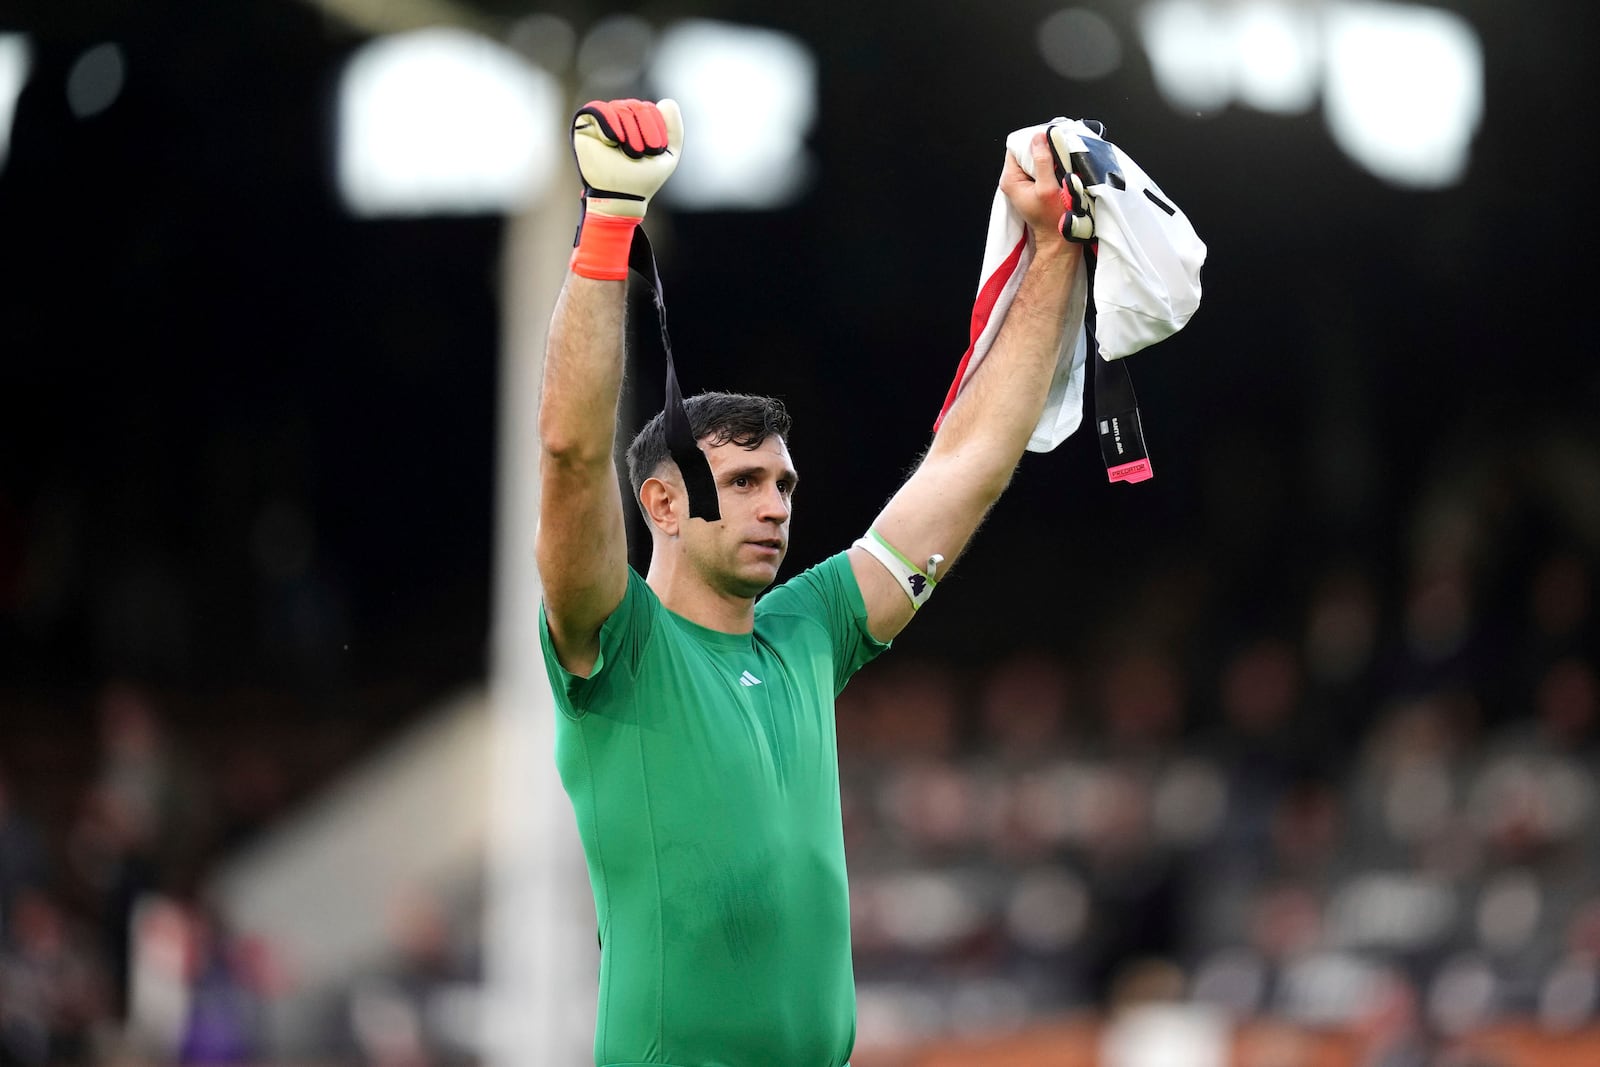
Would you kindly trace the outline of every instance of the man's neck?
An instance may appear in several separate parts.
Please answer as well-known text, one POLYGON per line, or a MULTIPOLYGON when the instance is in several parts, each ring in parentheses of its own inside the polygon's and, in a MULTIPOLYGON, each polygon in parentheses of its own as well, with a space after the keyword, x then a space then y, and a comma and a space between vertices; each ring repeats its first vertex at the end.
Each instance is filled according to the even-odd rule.
POLYGON ((687 564, 672 565, 658 553, 652 559, 646 581, 667 609, 696 624, 717 631, 735 634, 748 634, 754 629, 754 599, 720 593, 705 584, 687 564))

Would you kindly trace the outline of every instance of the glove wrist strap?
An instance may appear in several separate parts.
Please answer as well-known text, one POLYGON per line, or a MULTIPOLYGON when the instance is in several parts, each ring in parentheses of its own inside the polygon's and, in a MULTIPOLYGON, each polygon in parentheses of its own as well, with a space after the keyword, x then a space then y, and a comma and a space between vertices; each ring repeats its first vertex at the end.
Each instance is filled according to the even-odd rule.
MULTIPOLYGON (((1138 483, 1153 478, 1153 471, 1144 439, 1137 401, 1128 367, 1123 360, 1109 361, 1100 355, 1095 332, 1096 302, 1092 294, 1086 306, 1085 325, 1088 358, 1094 363, 1093 382, 1096 422, 1099 429, 1101 451, 1110 482, 1138 483)), ((1098 254, 1092 250, 1084 259, 1090 294, 1094 293, 1098 254)))
POLYGON ((629 266, 650 282, 666 364, 666 393, 663 413, 665 434, 669 452, 678 467, 687 491, 690 517, 712 522, 721 521, 717 489, 708 459, 698 445, 683 399, 675 367, 668 329, 663 285, 648 236, 641 225, 633 229, 629 266))
POLYGON ((635 217, 607 215, 590 211, 586 207, 569 265, 572 272, 586 278, 601 280, 626 280, 629 270, 629 256, 635 232, 642 219, 635 217))

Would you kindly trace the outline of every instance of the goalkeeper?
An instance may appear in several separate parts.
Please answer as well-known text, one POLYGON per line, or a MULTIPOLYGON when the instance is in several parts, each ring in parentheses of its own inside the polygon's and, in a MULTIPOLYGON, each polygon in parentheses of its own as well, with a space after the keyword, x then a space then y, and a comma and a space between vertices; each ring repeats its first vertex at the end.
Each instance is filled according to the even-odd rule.
MULTIPOLYGON (((651 530, 651 562, 645 577, 628 567, 622 494, 612 456, 624 355, 624 297, 633 232, 678 162, 684 132, 676 103, 623 100, 588 104, 575 117, 572 143, 585 190, 580 233, 550 327, 539 415, 542 491, 536 554, 545 592, 540 637, 559 712, 556 758, 586 852, 602 944, 595 1060, 602 1067, 653 1064, 687 1067, 840 1067, 852 1053, 855 1011, 833 701, 853 673, 886 648, 933 592, 1006 486, 1038 419, 1056 362, 1071 285, 1093 225, 1086 196, 1063 191, 1055 176, 1064 152, 1042 133, 1030 142, 1036 181, 1007 153, 999 186, 1027 223, 1035 252, 992 350, 947 414, 920 464, 855 544, 772 589, 787 549, 799 475, 788 448, 789 417, 775 399, 703 393, 654 416, 628 449, 630 492, 651 530), (675 447, 672 421, 687 419, 675 447)), ((921 212, 914 188, 885 203, 914 225, 921 212)))

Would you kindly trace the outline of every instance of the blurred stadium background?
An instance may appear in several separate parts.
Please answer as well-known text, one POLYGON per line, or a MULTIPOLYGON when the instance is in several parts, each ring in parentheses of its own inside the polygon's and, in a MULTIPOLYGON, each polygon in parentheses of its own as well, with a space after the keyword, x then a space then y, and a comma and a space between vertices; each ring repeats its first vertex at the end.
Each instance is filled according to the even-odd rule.
MULTIPOLYGON (((804 480, 789 567, 796 570, 853 540, 920 451, 962 349, 1004 134, 1059 113, 1098 118, 1184 208, 1210 247, 1203 308, 1182 335, 1132 359, 1157 479, 1108 487, 1090 435, 1029 458, 939 602, 840 700, 840 743, 860 1005, 857 1067, 948 1064, 1301 1067, 1559 1067, 1600 1064, 1600 794, 1597 790, 1600 383, 1583 280, 1594 237, 1593 4, 1151 0, 816 6, 727 2, 527 5, 509 0, 232 0, 227 4, 87 0, 0 7, 0 1064, 574 1064, 584 1062, 592 1013, 593 915, 545 753, 526 546, 533 360, 576 212, 562 129, 573 105, 594 96, 678 95, 690 116, 687 161, 652 219, 685 387, 770 391, 791 405, 804 480)), ((643 302, 627 406, 632 426, 660 392, 659 355, 643 302)))

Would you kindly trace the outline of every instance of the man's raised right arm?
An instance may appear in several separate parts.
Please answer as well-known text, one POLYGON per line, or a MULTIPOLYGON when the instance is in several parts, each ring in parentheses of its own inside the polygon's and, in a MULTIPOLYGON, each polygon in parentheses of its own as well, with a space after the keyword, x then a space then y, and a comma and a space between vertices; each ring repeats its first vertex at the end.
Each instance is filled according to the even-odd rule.
POLYGON ((599 655, 599 630, 627 590, 627 550, 620 486, 613 456, 624 351, 623 327, 629 251, 633 234, 652 196, 675 168, 682 142, 682 125, 676 103, 624 100, 586 104, 575 117, 572 142, 585 189, 580 237, 551 321, 539 410, 541 495, 536 553, 544 592, 546 617, 557 656, 568 671, 587 677, 599 655))

